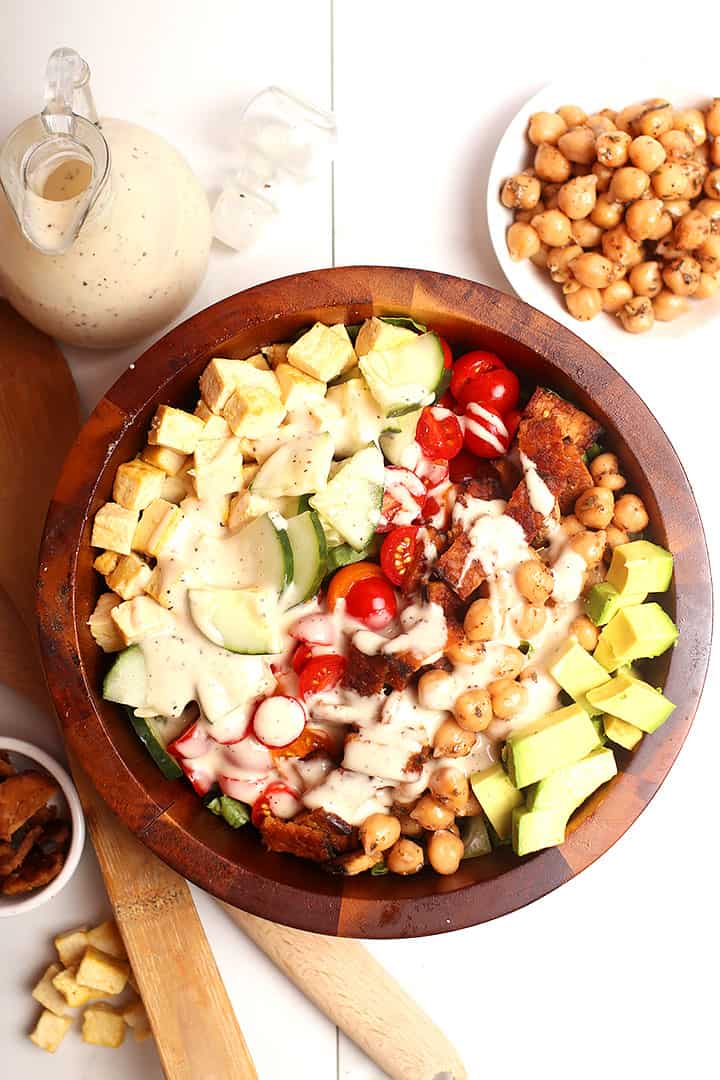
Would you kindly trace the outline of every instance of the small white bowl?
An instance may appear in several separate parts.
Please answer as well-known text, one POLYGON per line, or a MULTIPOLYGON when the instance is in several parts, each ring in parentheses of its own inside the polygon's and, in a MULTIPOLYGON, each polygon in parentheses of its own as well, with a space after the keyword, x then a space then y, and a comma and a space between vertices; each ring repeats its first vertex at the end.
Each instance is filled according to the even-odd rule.
POLYGON ((690 311, 670 323, 656 323, 651 333, 634 336, 624 331, 617 318, 605 313, 588 322, 577 321, 567 311, 560 285, 552 282, 546 270, 535 266, 530 260, 515 262, 509 256, 506 240, 507 231, 513 220, 513 212, 502 205, 499 195, 505 179, 531 165, 534 149, 527 138, 528 118, 537 111, 555 111, 560 105, 573 103, 588 111, 610 108, 619 109, 634 102, 661 95, 679 107, 697 106, 709 102, 709 92, 688 90, 693 81, 681 85, 649 69, 635 73, 631 79, 612 79, 610 89, 603 90, 596 78, 584 79, 581 75, 566 82, 550 84, 529 99, 513 118, 498 145, 489 174, 487 194, 487 218, 493 248, 505 276, 517 295, 529 304, 563 324, 606 355, 612 355, 613 349, 632 340, 636 351, 651 353, 659 335, 666 339, 678 339, 699 328, 720 312, 720 299, 690 302, 690 311))
POLYGON ((30 767, 38 767, 51 775, 59 784, 61 790, 48 801, 58 806, 61 816, 69 816, 71 825, 71 841, 63 867, 57 877, 43 887, 18 897, 5 897, 0 894, 0 918, 13 916, 28 912, 48 902, 58 895, 73 875, 79 863, 83 851, 85 836, 85 822, 79 796, 66 770, 45 751, 23 740, 0 736, 0 751, 6 751, 12 756, 27 759, 16 763, 21 770, 30 767))

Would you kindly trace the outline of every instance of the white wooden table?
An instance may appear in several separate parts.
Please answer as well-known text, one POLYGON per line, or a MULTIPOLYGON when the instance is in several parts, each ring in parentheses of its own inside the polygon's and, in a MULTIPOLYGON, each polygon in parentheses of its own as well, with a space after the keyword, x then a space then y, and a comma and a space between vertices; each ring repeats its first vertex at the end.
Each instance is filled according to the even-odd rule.
MULTIPOLYGON (((560 67, 596 68, 598 99, 612 92, 613 66, 593 59, 589 10, 564 1, 549 8, 519 0, 510 7, 448 0, 294 0, 203 0, 72 0, 5 0, 0 6, 0 136, 41 107, 44 64, 52 48, 69 44, 88 59, 99 111, 137 121, 165 135, 185 153, 213 197, 233 158, 234 127, 244 102, 261 87, 277 83, 337 112, 342 141, 334 170, 304 192, 300 205, 265 233, 254 249, 241 256, 215 245, 206 281, 186 314, 259 281, 314 267, 365 262, 407 265, 448 271, 506 288, 490 249, 483 213, 484 185, 495 144, 517 107, 560 67)), ((627 836, 587 872, 536 904, 486 926, 430 939, 369 945, 457 1043, 475 1080, 487 1076, 598 1080, 607 1076, 710 1077, 716 1060, 718 934, 715 883, 719 682, 715 672, 688 743, 661 792, 627 836)), ((107 908, 94 856, 88 848, 77 876, 56 903, 21 919, 0 921, 0 1030, 4 1074, 39 1080, 148 1080, 162 1075, 152 1045, 129 1042, 117 1053, 85 1046, 73 1034, 54 1058, 42 1054, 25 1039, 37 1010, 26 991, 49 958, 52 933, 100 916, 107 908)), ((209 898, 194 890, 200 911, 262 1080, 380 1080, 378 1073, 235 929, 209 898)), ((623 337, 609 360, 637 387, 675 443, 695 487, 712 545, 720 534, 716 473, 718 429, 718 316, 714 322, 679 345, 656 332, 652 357, 623 337)), ((663 93, 660 69, 681 55, 662 12, 608 7, 594 20, 628 43, 627 63, 658 58, 658 81, 647 94, 663 93)), ((140 349, 104 354, 67 350, 86 410, 140 349)), ((7 693, 0 702, 0 731, 29 738, 62 753, 52 722, 7 693)), ((687 57, 689 86, 714 72, 720 19, 713 8, 687 57)))

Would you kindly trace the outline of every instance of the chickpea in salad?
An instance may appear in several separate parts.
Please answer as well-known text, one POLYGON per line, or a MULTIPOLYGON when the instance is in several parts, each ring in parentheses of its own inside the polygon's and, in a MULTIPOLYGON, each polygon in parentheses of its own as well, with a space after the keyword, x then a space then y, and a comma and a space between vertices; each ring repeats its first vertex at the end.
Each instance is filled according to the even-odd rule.
POLYGON ((671 583, 672 555, 646 537, 650 516, 592 417, 545 387, 529 387, 494 353, 478 349, 456 357, 447 341, 410 317, 373 317, 358 326, 316 324, 288 342, 268 346, 245 360, 215 357, 203 372, 195 413, 160 404, 142 452, 116 472, 112 497, 96 514, 90 543, 100 550, 94 565, 106 584, 88 624, 96 642, 112 659, 102 687, 105 699, 125 706, 130 724, 168 780, 188 780, 210 811, 234 828, 256 826, 267 849, 311 860, 338 874, 414 874, 426 866, 443 875, 507 842, 519 857, 563 842, 572 812, 617 772, 616 752, 628 753, 665 721, 675 706, 643 677, 638 664, 671 648, 678 632, 658 599, 671 583))

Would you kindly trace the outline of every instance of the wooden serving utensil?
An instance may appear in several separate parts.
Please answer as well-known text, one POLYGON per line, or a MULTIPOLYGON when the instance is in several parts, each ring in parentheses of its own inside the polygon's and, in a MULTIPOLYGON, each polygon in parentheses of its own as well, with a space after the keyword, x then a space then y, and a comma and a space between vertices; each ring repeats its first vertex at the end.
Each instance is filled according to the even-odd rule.
MULTIPOLYGON (((187 883, 138 842, 106 806, 72 754, 69 759, 106 885, 151 1022, 166 1075, 174 1080, 256 1080, 257 1076, 198 917, 187 883)), ((78 428, 79 416, 75 388, 61 352, 47 337, 32 328, 4 303, 0 304, 0 463, 7 485, 0 495, 0 518, 13 524, 22 505, 22 531, 0 546, 0 680, 51 710, 35 642, 32 592, 42 520, 64 455, 78 428)), ((225 911, 268 957, 393 1080, 466 1080, 467 1073, 455 1049, 431 1020, 359 943, 290 929, 222 904, 225 911)))

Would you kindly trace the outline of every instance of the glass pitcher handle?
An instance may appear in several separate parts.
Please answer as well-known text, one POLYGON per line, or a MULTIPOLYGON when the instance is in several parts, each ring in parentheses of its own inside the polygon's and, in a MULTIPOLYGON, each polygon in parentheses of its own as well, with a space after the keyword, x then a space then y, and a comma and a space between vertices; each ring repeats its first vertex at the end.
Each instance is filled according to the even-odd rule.
POLYGON ((41 115, 46 128, 52 133, 72 135, 74 127, 74 116, 81 116, 96 125, 98 119, 90 87, 90 69, 85 60, 75 51, 65 46, 53 51, 48 60, 46 71, 45 98, 45 106, 41 115))

